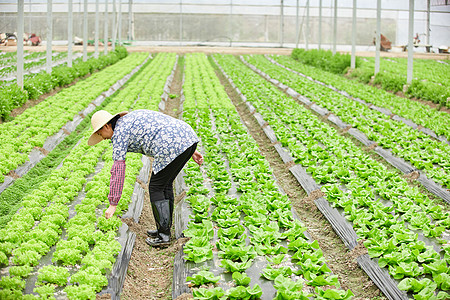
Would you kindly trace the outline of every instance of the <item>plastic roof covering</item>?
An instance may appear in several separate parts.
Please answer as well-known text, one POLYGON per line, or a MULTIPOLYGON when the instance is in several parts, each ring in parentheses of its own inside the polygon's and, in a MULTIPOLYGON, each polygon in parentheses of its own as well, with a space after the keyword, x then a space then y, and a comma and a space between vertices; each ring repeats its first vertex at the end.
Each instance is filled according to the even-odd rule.
MULTIPOLYGON (((280 29, 279 21, 283 2, 284 31, 295 25, 297 12, 302 26, 306 15, 306 0, 181 0, 99 0, 101 13, 104 9, 105 1, 107 1, 110 14, 114 3, 122 3, 121 10, 125 15, 128 11, 130 1, 133 5, 132 10, 136 16, 136 40, 146 40, 173 41, 174 38, 169 39, 164 35, 168 26, 174 30, 179 27, 178 15, 183 14, 183 30, 198 30, 190 27, 196 21, 205 23, 201 30, 205 31, 205 26, 213 30, 210 19, 218 15, 224 19, 231 15, 235 17, 233 21, 234 33, 240 28, 245 28, 267 26, 264 41, 275 42, 279 41, 280 29), (201 20, 189 19, 188 14, 206 16, 201 20), (151 23, 146 26, 142 25, 144 17, 149 23, 154 20, 156 24, 151 23), (264 16, 278 20, 267 21, 260 19, 264 16), (142 14, 154 14, 151 19, 142 14), (142 26, 147 27, 146 33, 139 33, 144 30, 142 26), (158 32, 149 33, 152 28, 158 32), (239 21, 235 18, 243 16, 239 21), (161 24, 166 21, 166 25, 161 24)), ((408 0, 383 0, 381 4, 382 12, 382 31, 394 45, 406 45, 408 35, 408 0)), ((450 5, 431 5, 430 29, 431 27, 430 42, 435 48, 444 45, 450 45, 450 37, 448 33, 450 21, 450 5)), ((357 18, 371 28, 364 27, 359 29, 368 32, 374 32, 375 28, 371 24, 375 22, 377 1, 367 1, 357 0, 357 18)), ((425 42, 427 15, 426 10, 427 0, 415 0, 415 31, 421 35, 421 40, 425 42)), ((25 22, 30 23, 30 12, 45 14, 47 9, 47 0, 24 0, 25 22)), ((353 0, 337 0, 338 9, 337 16, 342 22, 351 23, 353 0)), ((319 15, 319 1, 310 1, 311 31, 317 31, 317 19, 319 15)), ((0 13, 17 13, 17 0, 0 0, 0 13)), ((322 0, 322 18, 334 18, 334 7, 335 0, 322 0)), ((54 14, 67 13, 68 9, 68 0, 52 0, 52 10, 54 14)), ((14 22, 9 15, 5 14, 0 20, 0 28, 7 32, 15 30, 11 27, 14 22)), ((73 13, 81 13, 84 8, 84 0, 73 0, 73 13)), ((87 0, 89 12, 95 12, 96 0, 87 0)), ((235 42, 256 42, 242 35, 242 39, 230 37, 235 42)), ((367 46, 372 43, 360 37, 356 44, 367 46)), ((211 39, 208 35, 192 39, 192 41, 207 41, 211 39)), ((292 43, 291 33, 286 32, 284 43, 292 43)), ((430 0, 432 4, 439 4, 448 0, 430 0)), ((338 39, 338 44, 348 44, 350 41, 338 39)), ((189 33, 183 37, 183 41, 189 40, 189 33)), ((223 36, 224 32, 212 33, 218 36, 223 36)), ((61 39, 60 35, 55 33, 55 39, 61 39)), ((121 21, 127 26, 128 18, 121 21)), ((249 33, 255 37, 262 38, 257 35, 249 33)), ((325 40, 328 33, 323 33, 325 40)), ((346 30, 352 27, 347 24, 346 30)), ((323 25, 330 21, 324 20, 323 25)), ((36 22, 37 28, 42 28, 36 22)))

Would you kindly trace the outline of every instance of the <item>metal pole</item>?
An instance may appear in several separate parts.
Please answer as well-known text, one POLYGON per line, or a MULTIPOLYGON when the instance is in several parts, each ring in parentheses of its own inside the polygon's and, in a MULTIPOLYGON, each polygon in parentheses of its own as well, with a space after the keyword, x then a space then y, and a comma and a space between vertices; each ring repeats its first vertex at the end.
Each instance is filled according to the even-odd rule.
POLYGON ((357 14, 356 16, 357 8, 357 0, 353 0, 353 7, 352 26, 352 40, 351 59, 351 68, 354 69, 355 69, 356 65, 355 51, 356 41, 356 22, 357 14))
POLYGON ((119 5, 118 22, 118 44, 121 45, 121 41, 122 27, 122 9, 121 0, 119 0, 119 5))
POLYGON ((88 20, 87 16, 88 12, 88 5, 87 0, 84 0, 84 4, 83 21, 83 61, 87 61, 87 53, 88 35, 88 20))
POLYGON ((47 35, 46 60, 46 72, 51 74, 52 70, 52 0, 47 0, 47 35))
POLYGON ((32 17, 32 5, 31 0, 29 0, 29 26, 28 33, 31 33, 32 32, 32 28, 31 30, 32 27, 31 25, 32 21, 31 23, 32 17))
POLYGON ((68 9, 68 67, 72 67, 72 54, 73 34, 73 0, 69 0, 68 9))
POLYGON ((133 23, 132 18, 132 5, 133 1, 131 0, 129 0, 128 7, 128 38, 130 41, 133 40, 132 27, 133 27, 132 24, 133 23))
POLYGON ((409 85, 412 81, 413 77, 413 42, 414 20, 414 0, 410 0, 409 3, 409 17, 408 38, 408 52, 407 73, 407 82, 409 85))
POLYGON ((283 47, 284 35, 284 2, 285 1, 281 0, 280 11, 280 47, 283 47))
POLYGON ((104 54, 107 55, 108 51, 108 0, 105 0, 105 12, 104 29, 104 54))
POLYGON ((427 25, 426 40, 426 44, 429 45, 430 45, 430 30, 431 32, 430 23, 430 0, 427 0, 427 25))
POLYGON ((113 8, 112 31, 112 51, 116 50, 115 49, 116 36, 117 32, 116 27, 116 19, 117 15, 116 6, 116 0, 112 0, 113 2, 113 8))
POLYGON ((318 44, 318 49, 321 49, 322 30, 322 0, 320 0, 319 3, 319 23, 318 44))
POLYGON ((307 0, 306 7, 306 24, 305 45, 305 49, 308 50, 309 46, 309 36, 310 32, 309 23, 309 16, 310 12, 309 10, 310 2, 311 1, 307 0))
POLYGON ((182 0, 180 0, 180 25, 179 23, 180 29, 180 45, 182 45, 183 37, 183 19, 182 4, 182 0))
POLYGON ((375 76, 379 71, 380 69, 380 51, 381 31, 381 0, 377 0, 377 16, 376 35, 376 47, 375 64, 375 68, 374 72, 375 76))
POLYGON ((336 47, 337 29, 337 0, 334 0, 334 18, 333 35, 333 54, 336 54, 336 47))
POLYGON ((95 21, 95 43, 95 48, 94 57, 97 58, 98 58, 99 54, 99 48, 98 50, 99 42, 99 0, 96 0, 96 4, 95 21))
POLYGON ((18 18, 17 41, 17 83, 20 88, 23 88, 23 81, 24 61, 23 57, 24 51, 23 39, 24 33, 24 0, 19 0, 18 3, 18 18))
POLYGON ((230 6, 229 23, 229 35, 230 45, 229 45, 231 48, 232 44, 233 31, 232 20, 232 13, 233 15, 232 9, 233 7, 232 0, 230 0, 230 6))
POLYGON ((295 48, 298 48, 299 32, 299 0, 297 0, 296 3, 296 44, 295 48))

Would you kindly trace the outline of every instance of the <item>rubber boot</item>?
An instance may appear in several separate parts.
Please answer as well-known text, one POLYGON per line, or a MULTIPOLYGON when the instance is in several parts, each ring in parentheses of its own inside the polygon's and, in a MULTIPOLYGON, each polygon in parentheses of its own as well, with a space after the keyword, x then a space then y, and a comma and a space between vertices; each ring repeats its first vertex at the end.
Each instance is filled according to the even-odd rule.
POLYGON ((170 208, 170 202, 169 198, 164 200, 156 201, 151 203, 154 217, 157 229, 157 236, 154 238, 150 238, 150 237, 146 239, 147 244, 154 246, 168 246, 170 243, 170 231, 172 222, 172 218, 170 208))
MULTIPOLYGON (((170 223, 169 228, 173 227, 172 226, 173 218, 174 202, 174 198, 173 193, 169 193, 166 191, 164 191, 164 193, 166 197, 166 199, 169 199, 170 209, 171 214, 170 215, 170 223)), ((146 231, 147 235, 152 238, 156 238, 158 235, 158 229, 152 230, 151 229, 146 231)), ((153 209, 153 204, 152 207, 153 209)))

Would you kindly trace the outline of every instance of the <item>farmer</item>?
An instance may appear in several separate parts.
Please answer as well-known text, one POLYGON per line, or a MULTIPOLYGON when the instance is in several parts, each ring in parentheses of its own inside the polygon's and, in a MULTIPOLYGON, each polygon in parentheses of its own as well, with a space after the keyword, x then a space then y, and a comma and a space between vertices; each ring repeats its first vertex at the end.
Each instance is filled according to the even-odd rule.
POLYGON ((88 141, 88 145, 94 145, 105 139, 111 139, 113 147, 112 157, 114 161, 111 171, 110 188, 108 199, 110 204, 105 213, 106 218, 112 217, 116 210, 117 205, 121 197, 125 174, 125 161, 127 152, 135 152, 144 154, 154 158, 149 186, 150 199, 157 230, 147 230, 149 237, 145 241, 152 246, 166 246, 170 244, 170 231, 172 223, 172 217, 174 206, 173 181, 191 156, 198 165, 203 164, 203 156, 196 149, 199 139, 191 127, 185 122, 162 113, 149 110, 138 110, 130 112, 123 112, 113 115, 106 111, 100 110, 93 114, 91 121, 93 132, 88 141))

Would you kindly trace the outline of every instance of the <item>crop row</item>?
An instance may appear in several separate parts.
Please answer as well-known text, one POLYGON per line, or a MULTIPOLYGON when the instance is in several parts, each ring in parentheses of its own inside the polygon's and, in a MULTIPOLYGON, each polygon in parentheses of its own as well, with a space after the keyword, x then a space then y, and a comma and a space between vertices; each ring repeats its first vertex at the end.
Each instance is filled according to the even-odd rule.
POLYGON ((51 91, 57 87, 63 87, 71 83, 76 79, 93 73, 115 63, 121 59, 127 56, 127 50, 123 47, 117 47, 115 51, 110 52, 106 55, 102 55, 97 58, 92 57, 88 60, 84 61, 80 58, 74 60, 72 67, 68 67, 65 63, 52 68, 51 75, 43 70, 36 74, 29 74, 24 76, 23 89, 19 87, 15 79, 7 84, 0 86, 0 116, 3 120, 7 119, 13 109, 22 106, 28 99, 36 99, 40 96, 51 91))
POLYGON ((408 97, 413 97, 424 100, 432 101, 440 106, 449 107, 450 104, 447 99, 450 95, 450 90, 447 78, 447 74, 449 70, 449 66, 447 62, 441 61, 414 59, 413 75, 413 79, 411 83, 407 85, 407 60, 400 58, 385 58, 380 61, 380 70, 375 76, 374 71, 374 58, 365 58, 360 61, 360 65, 349 74, 350 77, 367 84, 373 78, 373 83, 385 90, 393 93, 402 92, 408 97))
MULTIPOLYGON (((39 59, 34 59, 29 61, 25 59, 23 69, 25 71, 37 68, 38 67, 44 66, 46 63, 46 58, 37 58, 39 59)), ((15 64, 13 65, 7 66, 0 69, 0 78, 5 77, 17 71, 17 65, 15 64)), ((66 58, 67 56, 67 52, 61 52, 57 53, 53 53, 52 58, 52 62, 58 62, 66 58)))
POLYGON ((417 124, 431 129, 438 135, 446 135, 450 130, 450 118, 448 113, 443 112, 429 106, 416 101, 394 95, 378 88, 343 78, 343 77, 302 64, 286 56, 271 56, 271 58, 291 70, 301 75, 308 76, 313 79, 328 85, 332 88, 342 91, 349 96, 361 100, 369 105, 372 104, 387 109, 401 117, 411 120, 417 124))
POLYGON ((379 267, 386 267, 393 278, 401 280, 398 287, 412 293, 416 299, 444 299, 449 295, 442 291, 448 289, 448 267, 450 256, 450 248, 444 245, 450 228, 450 216, 448 210, 436 204, 416 188, 409 185, 406 180, 365 154, 348 139, 338 134, 336 130, 322 122, 309 110, 300 105, 296 101, 262 78, 232 56, 215 55, 216 59, 244 96, 256 109, 274 131, 278 140, 291 154, 297 163, 304 167, 317 183, 322 184, 321 190, 325 193, 327 199, 334 207, 339 208, 348 220, 352 222, 354 229, 367 248, 371 257, 378 259, 379 267), (435 295, 436 289, 440 294, 435 295))
POLYGON ((318 244, 307 237, 306 228, 298 219, 294 220, 289 199, 279 190, 268 163, 259 152, 257 144, 247 132, 211 65, 204 54, 186 55, 185 66, 183 117, 198 133, 201 138, 201 146, 205 156, 205 170, 207 178, 203 178, 201 170, 191 162, 187 167, 185 180, 189 188, 187 200, 193 213, 190 217, 191 221, 184 233, 191 238, 184 246, 185 259, 191 270, 203 265, 203 270, 187 278, 195 287, 207 283, 219 283, 217 287, 210 289, 199 287, 193 289, 194 298, 202 299, 215 297, 257 299, 263 295, 270 298, 270 292, 278 299, 307 299, 312 296, 316 299, 343 299, 349 299, 352 295, 351 291, 340 290, 337 276, 332 274, 326 263, 318 244), (210 271, 205 268, 214 257, 218 260, 218 268, 210 271), (325 284, 336 287, 328 290, 321 289, 325 284), (225 290, 231 280, 236 286, 225 290), (267 288, 267 280, 272 281, 272 288, 267 288), (210 183, 211 190, 203 186, 206 182, 210 183), (214 276, 213 271, 219 276, 214 276), (250 269, 254 270, 246 273, 250 269))
MULTIPOLYGON (((110 274, 113 265, 121 247, 117 240, 117 230, 122 223, 116 216, 107 220, 103 216, 109 190, 109 173, 112 163, 111 154, 112 150, 109 142, 102 142, 93 147, 86 146, 90 131, 87 127, 79 143, 64 161, 60 168, 53 171, 49 178, 41 184, 39 189, 25 198, 23 202, 24 206, 0 233, 2 263, 10 265, 5 269, 9 275, 3 276, 0 282, 2 289, 1 299, 11 297, 30 299, 37 299, 33 294, 22 295, 22 290, 30 291, 30 287, 26 284, 26 279, 37 278, 34 292, 44 298, 56 295, 65 295, 70 299, 95 299, 97 293, 101 291, 108 283, 106 275, 110 274)), ((153 77, 167 77, 175 60, 175 54, 164 55, 160 54, 138 74, 134 77, 132 82, 116 94, 105 108, 110 111, 117 111, 131 108, 144 99, 139 97, 143 92, 152 89, 159 89, 160 96, 164 91, 158 82, 153 86, 153 77)), ((141 155, 133 154, 127 156, 126 178, 122 196, 115 214, 119 215, 127 210, 136 180, 136 175, 142 166, 141 155)))
POLYGON ((75 85, 61 91, 35 106, 28 109, 20 115, 16 117, 13 121, 1 124, 0 129, 0 139, 1 143, 0 152, 0 169, 1 173, 0 181, 3 182, 3 176, 23 163, 28 159, 28 153, 35 147, 42 147, 47 137, 52 135, 59 131, 64 124, 65 124, 103 92, 139 64, 146 58, 146 54, 138 54, 136 55, 131 55, 113 66, 95 74, 75 85))
MULTIPOLYGON (((447 75, 450 70, 450 66, 447 62, 424 59, 414 59, 413 74, 413 82, 406 90, 406 94, 419 98, 439 103, 443 100, 444 105, 446 98, 450 96, 450 85, 447 79, 447 75), (434 89, 436 93, 431 93, 434 89)), ((375 77, 374 83, 379 84, 385 89, 395 92, 399 91, 403 91, 403 87, 406 83, 407 65, 407 59, 401 58, 385 58, 380 60, 380 72, 375 77)), ((368 72, 373 73, 375 63, 374 58, 366 58, 360 62, 359 67, 363 73, 368 72)))
MULTIPOLYGON (((2 52, 0 58, 1 56, 0 66, 5 66, 7 65, 16 63, 17 59, 17 51, 13 51, 15 52, 2 52)), ((46 55, 46 51, 40 51, 30 52, 26 50, 25 50, 23 54, 25 62, 31 60, 38 59, 46 55)))
POLYGON ((419 131, 415 130, 403 123, 392 120, 384 114, 370 109, 366 106, 358 102, 348 98, 326 87, 311 81, 272 63, 262 56, 247 56, 246 60, 264 72, 272 78, 276 79, 335 114, 343 121, 358 129, 365 134, 368 138, 384 148, 391 149, 392 153, 408 161, 417 168, 426 172, 428 177, 445 186, 450 187, 450 145, 444 142, 438 141, 419 131))

